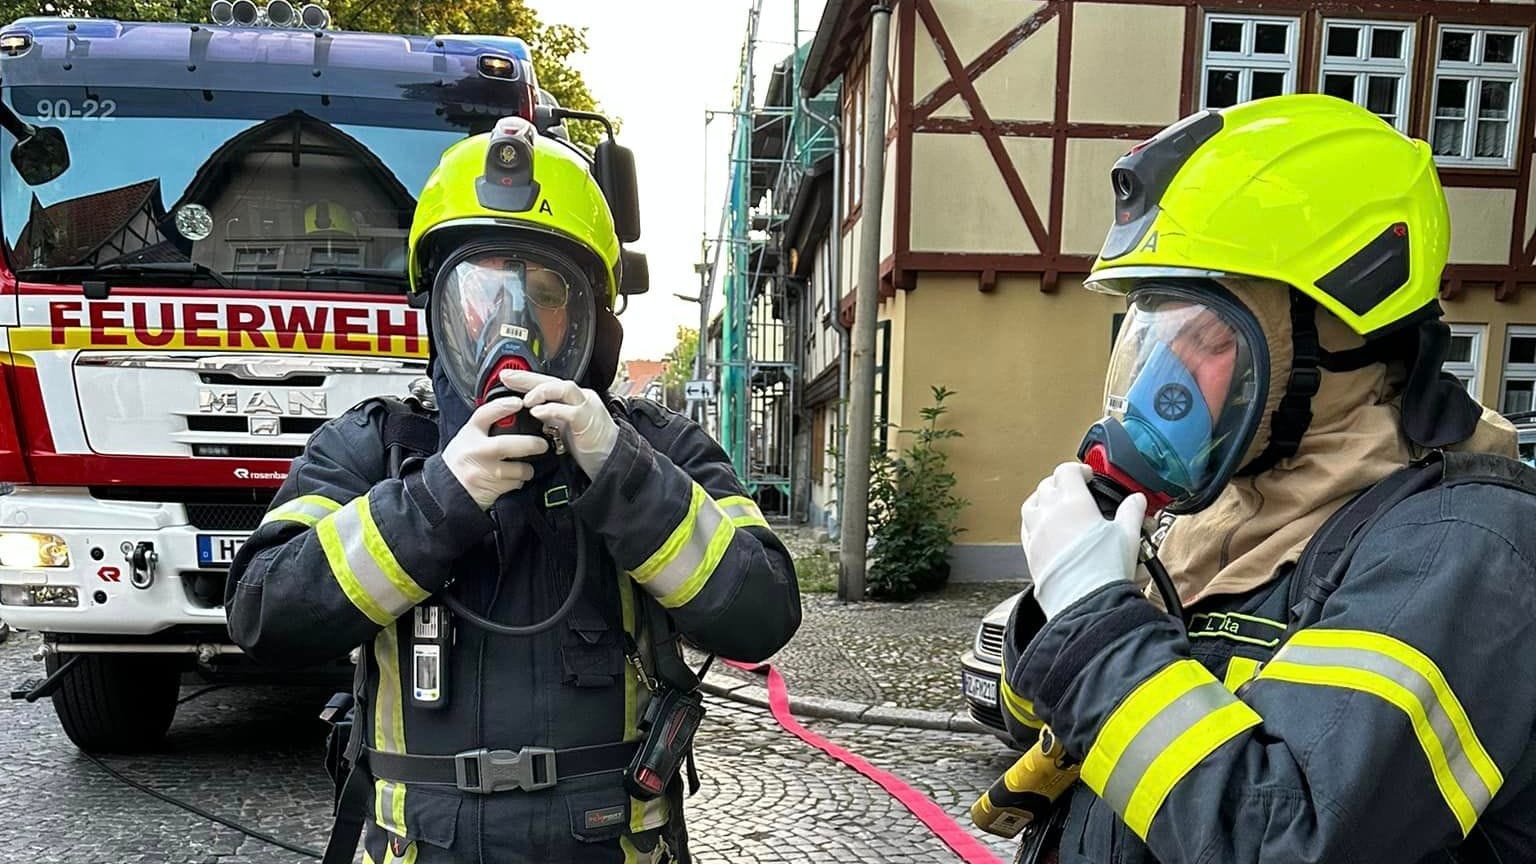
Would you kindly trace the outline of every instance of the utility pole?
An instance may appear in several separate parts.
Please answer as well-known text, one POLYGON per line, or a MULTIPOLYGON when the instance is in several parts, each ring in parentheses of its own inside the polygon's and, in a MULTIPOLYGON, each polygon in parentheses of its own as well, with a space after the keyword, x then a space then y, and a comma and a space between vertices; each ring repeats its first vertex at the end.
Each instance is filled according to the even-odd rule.
POLYGON ((853 332, 851 342, 851 397, 842 510, 839 595, 844 600, 863 600, 865 592, 870 451, 873 437, 874 380, 874 347, 879 284, 881 226, 883 205, 890 8, 877 0, 872 7, 869 70, 870 91, 867 96, 860 247, 853 332))

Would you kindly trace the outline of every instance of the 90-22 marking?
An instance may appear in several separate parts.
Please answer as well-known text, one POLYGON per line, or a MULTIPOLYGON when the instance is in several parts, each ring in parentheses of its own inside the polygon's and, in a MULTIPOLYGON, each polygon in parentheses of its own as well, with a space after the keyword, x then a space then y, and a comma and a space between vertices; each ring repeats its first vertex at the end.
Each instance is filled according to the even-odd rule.
POLYGON ((52 100, 39 100, 36 105, 36 114, 41 120, 64 119, 102 120, 111 118, 117 109, 116 103, 111 99, 101 100, 86 98, 77 106, 66 99, 52 100))

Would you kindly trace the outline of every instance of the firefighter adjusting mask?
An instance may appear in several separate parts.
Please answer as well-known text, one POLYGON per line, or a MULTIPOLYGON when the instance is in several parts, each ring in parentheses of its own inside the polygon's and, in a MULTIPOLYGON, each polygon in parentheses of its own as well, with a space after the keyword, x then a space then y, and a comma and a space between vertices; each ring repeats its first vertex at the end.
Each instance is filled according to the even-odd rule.
POLYGON ((581 380, 591 359, 596 331, 596 306, 590 282, 579 268, 559 254, 513 245, 488 245, 470 248, 446 259, 437 273, 430 300, 431 325, 437 364, 456 395, 466 404, 480 404, 497 385, 502 370, 519 369, 571 380, 581 380))
POLYGON ((1261 329, 1251 313, 1215 283, 1171 283, 1140 286, 1129 293, 1129 306, 1113 348, 1105 390, 1105 416, 1088 431, 1078 455, 1097 472, 1147 496, 1150 508, 1184 514, 1208 506, 1236 471, 1261 422, 1268 386, 1268 355, 1261 329))

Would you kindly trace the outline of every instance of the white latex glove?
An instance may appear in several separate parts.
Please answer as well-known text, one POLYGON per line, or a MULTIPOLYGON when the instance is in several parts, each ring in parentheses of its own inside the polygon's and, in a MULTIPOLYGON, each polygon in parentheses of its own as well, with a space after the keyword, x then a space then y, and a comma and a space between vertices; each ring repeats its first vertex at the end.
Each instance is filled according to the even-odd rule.
POLYGON ((1114 521, 1103 518, 1087 486, 1093 470, 1083 463, 1073 462, 1060 464, 1052 475, 1045 478, 1021 507, 1021 539, 1034 583, 1034 596, 1049 620, 1096 589, 1117 581, 1130 581, 1134 575, 1147 498, 1139 492, 1128 496, 1117 509, 1114 521))
POLYGON ((522 401, 514 397, 492 400, 477 409, 444 450, 442 456, 445 465, 482 510, 488 510, 499 497, 523 486, 533 475, 533 466, 519 460, 541 455, 549 449, 550 442, 541 436, 521 435, 489 436, 489 430, 493 424, 524 409, 522 401))
POLYGON ((601 396, 570 381, 530 372, 508 370, 501 373, 501 380, 508 388, 524 393, 523 401, 532 416, 559 432, 569 452, 589 478, 595 478, 612 451, 618 436, 618 430, 601 396))

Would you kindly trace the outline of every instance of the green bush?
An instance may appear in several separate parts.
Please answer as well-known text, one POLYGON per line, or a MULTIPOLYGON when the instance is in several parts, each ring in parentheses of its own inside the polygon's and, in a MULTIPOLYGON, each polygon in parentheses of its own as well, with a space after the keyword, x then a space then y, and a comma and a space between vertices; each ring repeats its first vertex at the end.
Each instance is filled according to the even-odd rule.
POLYGON ((923 424, 919 429, 898 430, 916 440, 897 457, 879 450, 878 441, 871 459, 870 504, 871 563, 867 584, 868 595, 877 599, 904 601, 946 585, 949 575, 948 553, 953 540, 962 530, 955 525, 967 502, 952 493, 957 482, 939 445, 946 440, 962 437, 960 430, 939 427, 939 422, 950 409, 943 403, 956 392, 941 386, 933 386, 934 405, 922 409, 923 424))

